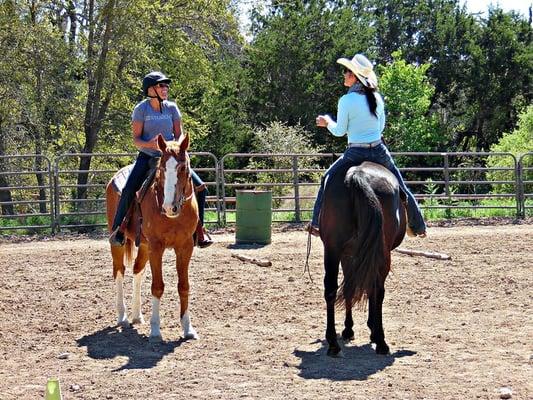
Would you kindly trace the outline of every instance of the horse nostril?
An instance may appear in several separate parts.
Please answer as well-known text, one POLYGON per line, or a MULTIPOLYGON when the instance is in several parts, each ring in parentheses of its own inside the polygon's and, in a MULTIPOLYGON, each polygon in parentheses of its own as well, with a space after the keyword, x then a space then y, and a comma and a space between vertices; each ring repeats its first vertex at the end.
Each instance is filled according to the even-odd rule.
POLYGON ((178 208, 176 207, 178 206, 174 206, 172 209, 172 212, 175 213, 176 213, 178 208))

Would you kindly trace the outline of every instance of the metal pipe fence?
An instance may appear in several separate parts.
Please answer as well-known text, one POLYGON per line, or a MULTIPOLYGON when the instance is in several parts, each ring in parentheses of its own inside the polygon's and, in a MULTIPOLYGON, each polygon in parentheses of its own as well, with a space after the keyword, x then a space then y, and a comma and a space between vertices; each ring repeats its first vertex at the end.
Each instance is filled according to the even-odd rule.
MULTIPOLYGON (((0 156, 0 231, 19 229, 29 232, 46 229, 56 232, 67 229, 79 231, 98 229, 106 225, 105 208, 105 188, 115 171, 133 162, 135 154, 130 153, 114 154, 100 153, 88 154, 74 153, 58 155, 53 163, 45 156, 25 155, 0 156), (91 157, 91 168, 87 171, 79 170, 80 157, 91 157), (86 183, 81 184, 77 181, 82 173, 88 174, 86 183)), ((533 152, 524 154, 518 159, 510 153, 428 152, 399 152, 392 153, 407 183, 427 215, 448 218, 454 213, 496 210, 521 218, 529 215, 533 206, 533 152)), ((320 180, 326 169, 340 154, 329 153, 297 154, 233 153, 225 155, 219 160, 212 154, 204 152, 190 152, 192 166, 205 182, 209 192, 206 209, 207 223, 223 226, 235 220, 235 192, 240 189, 271 190, 273 194, 273 222, 303 221, 309 219, 320 180)))
POLYGON ((0 220, 0 231, 15 230, 23 230, 30 232, 46 229, 53 231, 54 221, 54 209, 53 180, 50 160, 46 156, 40 155, 0 155, 0 207, 1 211, 0 220))

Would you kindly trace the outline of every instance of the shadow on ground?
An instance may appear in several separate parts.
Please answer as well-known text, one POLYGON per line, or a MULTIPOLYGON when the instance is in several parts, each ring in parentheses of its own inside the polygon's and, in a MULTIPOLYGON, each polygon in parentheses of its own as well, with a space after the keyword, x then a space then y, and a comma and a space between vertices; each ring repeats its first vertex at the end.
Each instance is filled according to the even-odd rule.
POLYGON ((328 343, 323 340, 321 348, 315 351, 309 351, 295 350, 294 355, 301 359, 300 365, 296 367, 300 369, 299 376, 308 379, 327 379, 335 381, 360 380, 366 380, 370 376, 392 365, 397 358, 413 356, 416 352, 408 350, 399 350, 389 355, 377 355, 370 344, 359 346, 342 346, 343 357, 334 358, 327 356, 328 343))
POLYGON ((140 335, 135 328, 129 328, 123 329, 116 327, 108 327, 93 333, 82 337, 77 340, 78 347, 86 346, 88 356, 94 359, 112 359, 119 356, 123 356, 128 358, 128 363, 113 371, 132 369, 148 369, 155 366, 167 355, 174 352, 185 340, 181 339, 174 341, 165 341, 158 343, 150 343, 146 335, 140 335))

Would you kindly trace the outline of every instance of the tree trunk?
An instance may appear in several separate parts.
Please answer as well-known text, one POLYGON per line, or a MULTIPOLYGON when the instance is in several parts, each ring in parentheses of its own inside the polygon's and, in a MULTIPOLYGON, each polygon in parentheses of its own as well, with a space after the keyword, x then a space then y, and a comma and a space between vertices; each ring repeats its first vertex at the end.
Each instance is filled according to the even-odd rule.
MULTIPOLYGON (((85 143, 82 153, 92 153, 95 147, 100 129, 108 107, 114 87, 110 87, 104 100, 101 100, 106 74, 105 70, 109 46, 111 41, 114 16, 115 0, 109 0, 102 11, 104 28, 100 52, 98 57, 95 52, 95 39, 94 0, 90 0, 88 17, 89 30, 87 50, 87 58, 88 95, 86 106, 84 123, 85 143), (96 71, 92 68, 96 60, 96 71)), ((80 157, 79 170, 82 171, 78 175, 77 199, 87 199, 87 188, 83 186, 88 183, 88 174, 92 157, 90 155, 80 157)))

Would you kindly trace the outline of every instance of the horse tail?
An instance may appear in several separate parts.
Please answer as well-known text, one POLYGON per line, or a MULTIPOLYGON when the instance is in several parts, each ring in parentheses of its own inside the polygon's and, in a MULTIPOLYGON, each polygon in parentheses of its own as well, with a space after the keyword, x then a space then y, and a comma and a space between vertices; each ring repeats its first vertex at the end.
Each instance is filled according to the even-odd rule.
POLYGON ((126 238, 124 250, 125 263, 129 268, 132 264, 133 260, 133 248, 134 248, 132 240, 128 238, 126 238))
POLYGON ((343 269, 344 278, 337 296, 337 303, 341 304, 347 301, 351 304, 366 300, 370 294, 384 279, 386 262, 384 248, 383 225, 383 215, 381 205, 367 178, 356 170, 352 170, 346 175, 345 182, 349 191, 352 204, 352 217, 355 224, 355 229, 352 237, 345 243, 341 258, 343 269))

